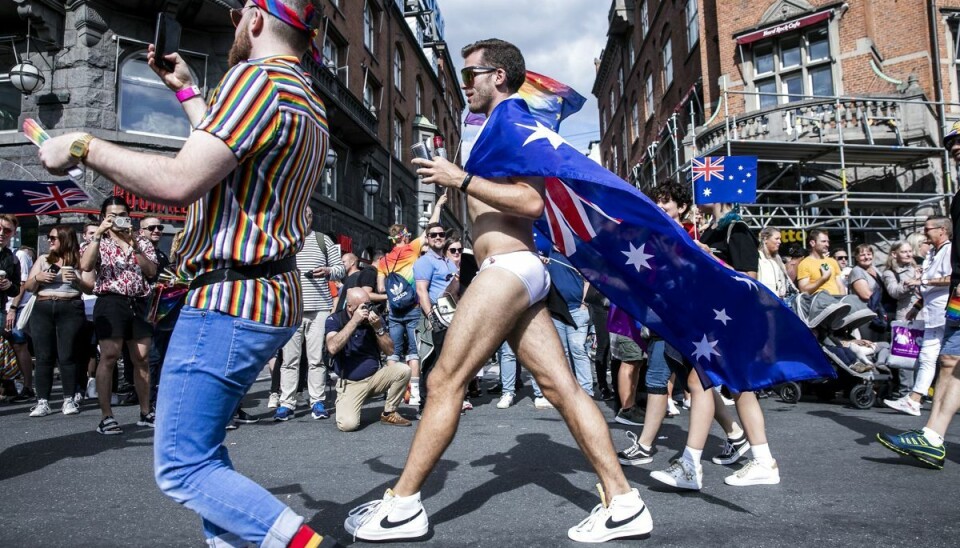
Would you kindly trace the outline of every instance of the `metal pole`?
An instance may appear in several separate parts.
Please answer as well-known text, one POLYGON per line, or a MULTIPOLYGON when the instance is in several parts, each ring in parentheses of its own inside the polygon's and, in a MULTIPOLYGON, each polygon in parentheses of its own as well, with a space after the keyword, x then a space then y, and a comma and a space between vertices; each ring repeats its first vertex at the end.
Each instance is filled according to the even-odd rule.
POLYGON ((728 92, 726 86, 726 82, 724 82, 724 89, 723 93, 724 103, 725 123, 726 137, 726 148, 727 156, 731 155, 730 133, 731 131, 730 125, 729 108, 728 109, 729 101, 728 92))
POLYGON ((845 246, 849 257, 852 256, 850 220, 851 216, 849 207, 848 196, 848 188, 846 175, 843 130, 841 123, 840 108, 840 100, 836 99, 835 104, 836 120, 838 132, 838 140, 841 168, 841 188, 843 200, 845 239, 845 246))

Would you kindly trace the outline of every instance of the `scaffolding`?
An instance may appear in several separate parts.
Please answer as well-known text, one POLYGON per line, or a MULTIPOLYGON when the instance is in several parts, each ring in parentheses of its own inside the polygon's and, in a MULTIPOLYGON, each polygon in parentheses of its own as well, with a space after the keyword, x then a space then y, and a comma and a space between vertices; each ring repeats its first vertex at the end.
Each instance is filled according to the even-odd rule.
MULTIPOLYGON (((756 156, 758 160, 758 183, 757 202, 743 208, 744 219, 756 228, 771 226, 803 232, 814 228, 841 229, 847 250, 857 241, 882 244, 897 240, 917 229, 928 215, 949 212, 948 202, 953 193, 948 154, 940 145, 943 129, 937 119, 938 103, 927 100, 913 81, 900 96, 804 96, 803 100, 779 94, 723 90, 712 118, 698 130, 691 126, 681 143, 676 137, 652 144, 633 171, 634 182, 643 189, 667 178, 690 182, 691 158, 703 156, 756 156), (730 99, 759 104, 761 96, 776 97, 777 106, 730 115, 730 99), (663 158, 675 160, 664 165, 663 158)), ((668 128, 676 136, 675 125, 668 128)))

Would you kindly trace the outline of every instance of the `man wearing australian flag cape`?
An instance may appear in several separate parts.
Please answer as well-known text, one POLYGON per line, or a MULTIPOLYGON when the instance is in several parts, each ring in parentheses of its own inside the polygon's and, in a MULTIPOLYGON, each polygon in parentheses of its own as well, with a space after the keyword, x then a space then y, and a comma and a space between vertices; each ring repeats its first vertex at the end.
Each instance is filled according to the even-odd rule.
POLYGON ((542 177, 520 173, 539 162, 535 152, 524 149, 524 141, 513 138, 514 173, 509 169, 488 173, 490 137, 501 138, 502 115, 513 117, 516 109, 523 109, 523 135, 529 144, 539 138, 559 139, 555 134, 538 126, 515 94, 524 81, 525 66, 521 51, 507 42, 490 39, 464 47, 463 86, 471 112, 488 115, 474 151, 483 162, 470 161, 466 171, 441 158, 413 160, 424 183, 457 188, 466 194, 473 230, 475 254, 482 267, 459 303, 447 333, 445 346, 428 381, 430 393, 404 469, 396 485, 382 498, 352 510, 344 526, 349 533, 363 540, 390 540, 420 538, 428 532, 428 520, 419 496, 421 487, 456 433, 464 389, 490 355, 506 340, 536 379, 545 397, 557 408, 600 479, 601 503, 583 521, 569 529, 568 536, 575 541, 592 542, 649 534, 653 521, 637 490, 630 487, 619 465, 606 423, 597 406, 575 380, 544 302, 550 284, 546 269, 536 253, 532 233, 534 221, 543 215, 545 204, 545 182, 542 177))

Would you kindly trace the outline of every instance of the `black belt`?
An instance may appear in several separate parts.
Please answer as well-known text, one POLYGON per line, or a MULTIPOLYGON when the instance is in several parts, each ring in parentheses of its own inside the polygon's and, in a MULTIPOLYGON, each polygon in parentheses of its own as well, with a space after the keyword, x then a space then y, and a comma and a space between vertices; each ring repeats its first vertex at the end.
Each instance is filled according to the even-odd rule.
POLYGON ((273 277, 277 275, 297 270, 296 259, 294 255, 279 260, 251 265, 239 265, 228 268, 217 269, 205 273, 198 276, 191 281, 189 289, 193 290, 211 284, 273 277))

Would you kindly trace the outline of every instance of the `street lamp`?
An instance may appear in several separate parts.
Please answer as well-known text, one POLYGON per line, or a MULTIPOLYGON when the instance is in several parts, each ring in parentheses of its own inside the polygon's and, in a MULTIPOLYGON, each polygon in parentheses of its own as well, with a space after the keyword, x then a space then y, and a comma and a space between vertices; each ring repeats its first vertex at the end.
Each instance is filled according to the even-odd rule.
POLYGON ((418 222, 420 229, 425 229, 428 223, 429 223, 429 219, 427 216, 423 215, 423 216, 419 217, 418 222))
POLYGON ((19 91, 25 95, 29 95, 44 85, 45 81, 42 73, 38 67, 28 60, 24 59, 21 62, 13 66, 9 73, 10 83, 19 91))
POLYGON ((376 178, 370 177, 366 177, 363 181, 362 185, 365 192, 369 195, 373 195, 377 194, 380 188, 380 182, 376 178))
POLYGON ((338 154, 334 148, 330 147, 326 153, 325 166, 326 169, 331 169, 335 168, 338 158, 338 154))

